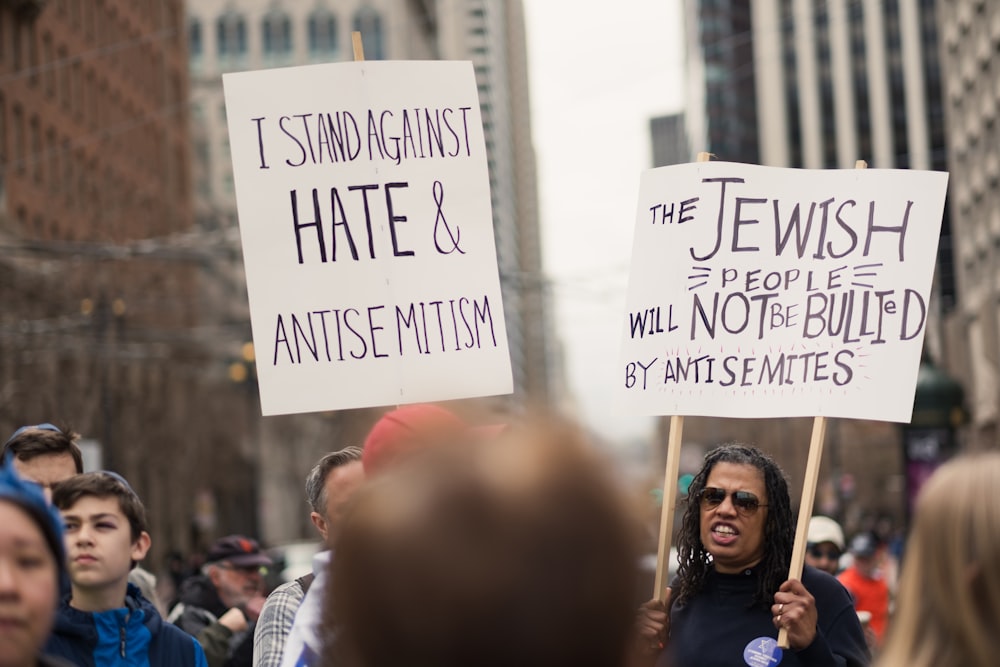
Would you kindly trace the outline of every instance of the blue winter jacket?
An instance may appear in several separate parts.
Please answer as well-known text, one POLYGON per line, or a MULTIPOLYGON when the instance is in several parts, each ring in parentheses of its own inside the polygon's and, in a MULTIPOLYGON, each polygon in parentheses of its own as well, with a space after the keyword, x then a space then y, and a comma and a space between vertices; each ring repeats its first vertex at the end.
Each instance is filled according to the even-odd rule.
POLYGON ((125 607, 101 612, 84 612, 69 606, 69 596, 64 597, 57 614, 54 628, 43 653, 64 658, 81 667, 208 667, 202 648, 193 637, 163 620, 157 611, 133 584, 128 584, 125 607))

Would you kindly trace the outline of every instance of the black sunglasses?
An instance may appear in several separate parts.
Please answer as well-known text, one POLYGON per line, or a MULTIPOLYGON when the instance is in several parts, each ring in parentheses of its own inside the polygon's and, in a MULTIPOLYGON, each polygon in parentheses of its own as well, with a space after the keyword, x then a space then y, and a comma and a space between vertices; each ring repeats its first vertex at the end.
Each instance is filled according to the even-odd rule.
POLYGON ((808 549, 809 553, 813 558, 818 559, 825 558, 831 560, 838 561, 841 556, 841 552, 835 548, 828 548, 826 549, 822 548, 818 545, 810 545, 808 549))
POLYGON ((742 490, 729 492, 725 489, 713 487, 706 487, 699 493, 699 500, 703 509, 713 509, 721 505, 728 495, 733 505, 741 515, 752 515, 761 507, 768 505, 762 504, 757 496, 751 492, 742 490))

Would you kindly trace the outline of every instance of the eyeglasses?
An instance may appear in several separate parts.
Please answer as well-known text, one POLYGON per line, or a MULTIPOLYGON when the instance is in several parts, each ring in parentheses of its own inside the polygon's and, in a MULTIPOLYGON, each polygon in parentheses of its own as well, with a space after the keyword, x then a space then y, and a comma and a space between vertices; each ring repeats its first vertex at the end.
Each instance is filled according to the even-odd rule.
POLYGON ((729 492, 725 489, 713 487, 706 487, 699 493, 699 500, 703 509, 713 509, 721 505, 728 495, 731 499, 732 506, 742 515, 747 516, 754 514, 761 507, 766 507, 754 493, 742 490, 729 492))
POLYGON ((818 545, 813 545, 809 545, 808 549, 810 556, 816 559, 825 559, 837 561, 841 558, 841 552, 835 548, 822 548, 818 545))

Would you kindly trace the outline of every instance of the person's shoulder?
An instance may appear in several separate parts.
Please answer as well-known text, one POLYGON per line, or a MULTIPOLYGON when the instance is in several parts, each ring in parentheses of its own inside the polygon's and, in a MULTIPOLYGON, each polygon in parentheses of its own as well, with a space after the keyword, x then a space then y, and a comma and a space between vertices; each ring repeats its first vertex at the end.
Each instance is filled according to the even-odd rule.
POLYGON ((159 637, 168 642, 174 642, 183 644, 196 641, 194 637, 175 624, 167 622, 161 622, 151 626, 147 625, 153 635, 159 637))
POLYGON ((816 582, 820 585, 828 585, 837 582, 837 577, 817 568, 808 565, 804 565, 803 568, 802 580, 804 584, 808 582, 816 582))
POLYGON ((282 584, 275 588, 268 596, 261 610, 257 625, 258 628, 272 622, 276 622, 279 617, 294 615, 295 611, 301 604, 305 596, 305 592, 301 584, 297 579, 282 584))
POLYGON ((272 599, 277 600, 284 598, 300 598, 304 596, 305 592, 299 579, 294 579, 276 587, 268 596, 267 600, 271 601, 272 599))
POLYGON ((87 634, 93 628, 94 622, 94 616, 93 612, 78 610, 69 605, 68 598, 60 603, 56 610, 53 631, 53 635, 58 634, 69 636, 74 636, 87 634))
POLYGON ((836 579, 846 586, 854 585, 860 578, 853 566, 849 566, 837 574, 836 579))
MULTIPOLYGON (((161 658, 170 656, 169 661, 161 664, 180 665, 184 666, 200 664, 196 657, 202 652, 201 646, 194 637, 175 625, 165 622, 157 625, 151 634, 158 648, 150 651, 150 659, 154 654, 161 658)), ((156 664, 152 660, 151 666, 156 664)))
POLYGON ((805 565, 803 569, 802 582, 806 589, 819 601, 821 596, 825 599, 831 599, 835 600, 849 595, 843 584, 838 578, 824 571, 805 565))

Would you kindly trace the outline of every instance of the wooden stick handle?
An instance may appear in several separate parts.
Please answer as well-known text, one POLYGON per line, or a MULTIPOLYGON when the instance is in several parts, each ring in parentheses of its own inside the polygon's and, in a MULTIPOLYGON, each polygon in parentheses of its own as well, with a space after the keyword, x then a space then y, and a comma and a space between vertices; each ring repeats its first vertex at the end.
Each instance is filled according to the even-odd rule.
POLYGON ((362 39, 361 33, 358 31, 353 31, 351 35, 352 39, 353 55, 355 61, 365 61, 362 39))
POLYGON ((655 575, 653 598, 663 599, 669 571, 670 550, 676 505, 676 491, 682 442, 683 416, 671 416, 666 465, 663 484, 663 492, 657 561, 657 567, 655 575))
MULTIPOLYGON (((812 512, 821 460, 826 426, 826 417, 814 417, 812 434, 802 494, 788 579, 801 579, 808 534, 808 527, 812 512)), ((789 648, 787 632, 786 628, 780 628, 778 638, 778 645, 784 649, 789 648)))

